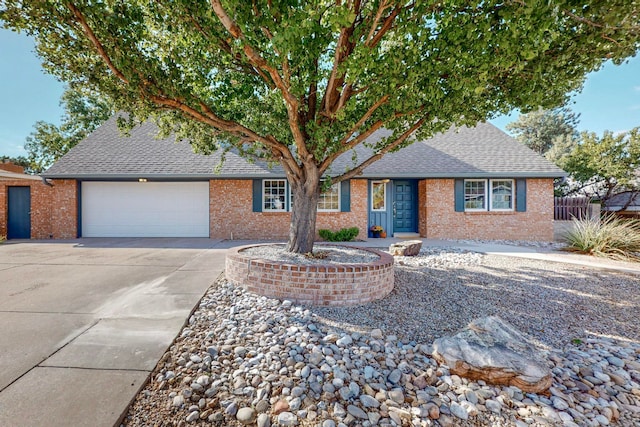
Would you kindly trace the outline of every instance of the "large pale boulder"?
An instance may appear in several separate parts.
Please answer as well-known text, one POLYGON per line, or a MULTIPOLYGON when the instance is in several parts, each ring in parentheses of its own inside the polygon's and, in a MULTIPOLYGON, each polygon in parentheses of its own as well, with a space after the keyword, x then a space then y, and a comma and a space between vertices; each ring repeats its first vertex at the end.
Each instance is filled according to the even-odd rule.
POLYGON ((490 384, 515 386, 526 392, 541 393, 549 389, 552 383, 551 371, 547 366, 543 357, 530 340, 510 325, 498 317, 490 316, 473 321, 469 326, 453 337, 445 337, 437 339, 433 346, 433 355, 439 362, 448 366, 451 373, 473 380, 483 380, 490 384))
POLYGON ((391 255, 396 256, 414 256, 418 255, 421 249, 422 244, 422 240, 410 240, 406 241, 403 241, 396 243, 391 244, 389 250, 391 255))

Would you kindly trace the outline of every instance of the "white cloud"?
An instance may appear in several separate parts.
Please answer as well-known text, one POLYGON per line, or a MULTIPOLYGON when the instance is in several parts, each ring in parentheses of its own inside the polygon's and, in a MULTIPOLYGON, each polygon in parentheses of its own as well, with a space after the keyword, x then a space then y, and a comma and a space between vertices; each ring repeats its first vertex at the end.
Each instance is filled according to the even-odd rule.
POLYGON ((6 138, 0 134, 0 155, 5 155, 13 157, 20 156, 25 156, 27 153, 22 144, 17 144, 13 138, 6 138))
POLYGON ((635 86, 633 87, 634 91, 640 92, 640 86, 635 86))

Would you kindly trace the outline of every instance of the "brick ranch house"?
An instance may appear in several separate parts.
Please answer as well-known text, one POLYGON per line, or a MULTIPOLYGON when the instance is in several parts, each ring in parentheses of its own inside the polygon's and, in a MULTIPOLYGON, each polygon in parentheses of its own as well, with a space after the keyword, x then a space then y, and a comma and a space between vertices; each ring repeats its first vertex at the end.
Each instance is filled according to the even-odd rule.
MULTIPOLYGON (((43 209, 42 204, 67 216, 51 215, 51 224, 45 227, 37 216, 32 218, 32 237, 48 237, 37 229, 46 228, 51 238, 86 237, 203 237, 230 239, 283 239, 287 236, 290 216, 291 194, 282 169, 258 162, 252 163, 230 152, 220 169, 213 172, 220 159, 219 152, 208 156, 195 154, 186 142, 175 143, 173 138, 156 139, 157 128, 150 122, 133 129, 129 137, 121 136, 113 117, 70 151, 42 175, 51 187, 52 198, 33 198, 33 210, 43 209)), ((381 225, 389 236, 419 236, 432 238, 553 240, 553 178, 564 176, 564 172, 490 124, 483 123, 475 127, 448 131, 425 141, 419 141, 374 163, 355 179, 338 184, 322 195, 318 208, 317 228, 335 230, 354 226, 360 229, 359 238, 366 238, 370 226, 381 225)), ((352 161, 353 153, 346 153, 332 166, 335 172, 343 171, 352 161)), ((354 154, 363 160, 367 149, 359 146, 354 154)), ((385 134, 380 132, 370 138, 379 138, 385 134)))

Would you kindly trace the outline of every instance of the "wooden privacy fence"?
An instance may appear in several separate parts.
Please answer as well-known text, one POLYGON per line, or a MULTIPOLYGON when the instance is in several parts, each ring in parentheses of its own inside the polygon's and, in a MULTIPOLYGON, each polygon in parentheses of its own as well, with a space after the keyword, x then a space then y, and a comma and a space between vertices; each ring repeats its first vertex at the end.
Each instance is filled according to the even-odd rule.
POLYGON ((566 220, 590 218, 593 213, 590 204, 590 199, 587 197, 554 197, 554 220, 566 220))

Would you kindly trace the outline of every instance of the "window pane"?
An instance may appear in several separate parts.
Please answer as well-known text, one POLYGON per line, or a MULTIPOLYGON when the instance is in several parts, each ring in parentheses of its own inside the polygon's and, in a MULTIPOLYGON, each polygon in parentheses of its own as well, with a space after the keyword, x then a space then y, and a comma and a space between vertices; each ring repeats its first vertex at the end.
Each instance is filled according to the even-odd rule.
POLYGON ((511 180, 491 180, 491 186, 492 198, 491 205, 492 209, 497 209, 508 210, 512 209, 513 181, 511 180))
POLYGON ((384 182, 372 182, 372 210, 376 211, 382 211, 386 210, 386 199, 385 195, 386 185, 384 182))
POLYGON ((264 182, 263 206, 263 210, 268 211, 280 211, 285 210, 285 203, 286 199, 285 195, 286 187, 286 180, 265 180, 264 182))
POLYGON ((485 181, 465 181, 465 210, 486 210, 485 197, 485 181))
POLYGON ((334 184, 328 190, 321 194, 319 199, 317 209, 320 210, 331 210, 335 211, 339 210, 339 184, 334 184))

